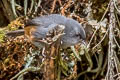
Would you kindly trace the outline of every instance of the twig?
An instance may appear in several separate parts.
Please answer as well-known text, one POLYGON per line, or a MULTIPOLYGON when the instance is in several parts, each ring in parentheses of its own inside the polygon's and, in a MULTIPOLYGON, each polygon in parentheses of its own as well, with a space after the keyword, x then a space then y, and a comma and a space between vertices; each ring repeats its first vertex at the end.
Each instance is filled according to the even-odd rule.
POLYGON ((102 43, 102 42, 105 38, 108 33, 109 29, 110 28, 108 28, 104 36, 100 42, 91 49, 95 49, 98 45, 102 43))
POLYGON ((79 22, 84 22, 83 19, 78 16, 78 15, 75 14, 71 15, 77 18, 79 22))
POLYGON ((120 73, 116 74, 112 77, 115 77, 119 75, 120 75, 120 73))
POLYGON ((15 2, 15 6, 20 7, 18 8, 22 9, 22 6, 18 4, 15 2))
POLYGON ((119 49, 120 49, 120 46, 117 41, 115 37, 114 36, 114 40, 119 49))
POLYGON ((59 3, 61 7, 62 5, 61 0, 58 0, 59 3))
POLYGON ((116 69, 117 75, 120 71, 119 66, 120 68, 120 63, 118 58, 116 54, 114 54, 114 60, 113 58, 114 62, 114 64, 116 69))
POLYGON ((115 4, 115 0, 113 0, 114 4, 116 10, 120 13, 120 11, 117 7, 116 2, 115 4))
POLYGON ((108 58, 107 57, 109 56, 106 56, 104 62, 101 72, 101 75, 104 75, 104 72, 107 65, 107 62, 108 58))
POLYGON ((41 12, 41 17, 42 15, 43 12, 48 15, 49 13, 44 9, 43 8, 41 5, 40 7, 42 11, 41 12))
POLYGON ((29 12, 30 14, 33 8, 34 2, 34 0, 31 0, 31 3, 29 12))
POLYGON ((97 72, 96 76, 95 76, 96 78, 99 73, 100 73, 102 64, 103 58, 103 54, 100 54, 99 57, 99 64, 97 68, 92 70, 87 70, 80 73, 78 75, 75 80, 79 80, 77 79, 82 75, 88 73, 86 72, 95 73, 97 72))
POLYGON ((95 76, 94 77, 95 80, 99 74, 100 74, 102 66, 103 58, 103 53, 100 53, 99 56, 99 61, 97 69, 96 67, 97 71, 97 72, 95 76))
POLYGON ((32 71, 39 71, 43 65, 44 63, 44 62, 39 66, 41 67, 29 67, 24 69, 17 74, 9 80, 13 80, 19 76, 25 73, 25 72, 32 71))
POLYGON ((89 71, 92 69, 93 65, 93 64, 90 54, 88 53, 88 49, 85 54, 86 57, 88 61, 89 65, 88 69, 86 70, 89 71))
MULTIPOLYGON (((98 31, 101 26, 99 24, 98 29, 97 27, 94 33, 93 32, 92 39, 91 37, 89 44, 88 42, 87 48, 89 48, 92 41, 97 31, 97 29, 98 31)), ((100 22, 103 20, 109 8, 110 2, 109 3, 106 10, 101 19, 100 22)))
MULTIPOLYGON (((56 0, 54 0, 52 6, 51 12, 49 13, 53 13, 56 5, 56 0)), ((60 5, 61 7, 62 5, 61 0, 58 0, 58 1, 60 5)))
POLYGON ((53 13, 54 9, 55 9, 56 1, 57 0, 54 0, 52 6, 52 8, 50 13, 53 13))
POLYGON ((114 10, 115 12, 114 4, 113 0, 110 0, 110 16, 109 21, 110 19, 109 24, 109 29, 110 27, 109 32, 109 42, 108 55, 108 67, 106 76, 106 80, 116 80, 112 77, 115 75, 115 71, 117 67, 116 68, 115 61, 115 59, 114 61, 116 53, 115 50, 114 51, 116 44, 115 46, 114 39, 114 31, 113 33, 114 29, 113 29, 115 26, 115 21, 116 23, 115 17, 114 10))
POLYGON ((17 16, 15 6, 15 1, 14 0, 10 0, 13 12, 13 13, 15 16, 16 18, 17 16))
POLYGON ((84 74, 88 72, 86 71, 88 70, 84 71, 79 74, 78 75, 75 79, 76 80, 78 80, 79 77, 84 74))
POLYGON ((117 13, 115 13, 116 19, 119 27, 118 28, 120 27, 120 23, 117 13))
POLYGON ((61 11, 61 14, 64 15, 65 15, 65 10, 69 7, 72 2, 72 0, 69 0, 65 5, 61 11))
POLYGON ((92 41, 98 29, 96 29, 91 38, 87 46, 87 48, 89 48, 92 41))
POLYGON ((72 50, 75 57, 80 61, 81 61, 81 57, 79 56, 75 50, 74 46, 71 46, 71 50, 72 50))
POLYGON ((35 12, 37 12, 39 5, 40 7, 41 1, 42 0, 39 0, 37 6, 35 8, 35 12))
POLYGON ((118 76, 116 80, 120 80, 120 76, 118 76))
POLYGON ((24 11, 25 17, 27 13, 28 1, 28 0, 24 0, 24 11))

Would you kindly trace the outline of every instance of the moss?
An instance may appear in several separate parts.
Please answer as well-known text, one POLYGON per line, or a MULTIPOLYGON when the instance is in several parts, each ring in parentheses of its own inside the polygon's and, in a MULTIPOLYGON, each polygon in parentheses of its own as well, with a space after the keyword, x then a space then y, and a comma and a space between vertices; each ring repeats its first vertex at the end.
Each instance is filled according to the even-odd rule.
POLYGON ((4 42, 5 32, 5 30, 4 29, 0 29, 0 42, 4 42))

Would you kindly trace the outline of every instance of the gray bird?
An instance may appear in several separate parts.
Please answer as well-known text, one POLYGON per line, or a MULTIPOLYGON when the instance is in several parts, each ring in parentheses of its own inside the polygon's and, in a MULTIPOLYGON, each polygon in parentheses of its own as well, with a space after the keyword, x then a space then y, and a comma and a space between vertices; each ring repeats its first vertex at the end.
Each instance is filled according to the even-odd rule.
MULTIPOLYGON (((47 15, 35 18, 31 20, 26 23, 26 28, 25 26, 24 32, 27 37, 34 45, 42 48, 43 46, 44 48, 44 43, 37 42, 36 39, 38 40, 39 39, 45 38, 47 33, 52 29, 58 25, 64 25, 65 27, 64 32, 65 34, 61 37, 62 45, 61 43, 62 48, 65 48, 76 45, 77 44, 82 41, 82 42, 85 41, 86 37, 86 34, 82 26, 76 21, 70 18, 68 18, 64 16, 57 14, 50 14, 52 15, 47 15)), ((8 36, 11 33, 7 33, 8 36)), ((21 30, 20 32, 22 32, 21 30)))

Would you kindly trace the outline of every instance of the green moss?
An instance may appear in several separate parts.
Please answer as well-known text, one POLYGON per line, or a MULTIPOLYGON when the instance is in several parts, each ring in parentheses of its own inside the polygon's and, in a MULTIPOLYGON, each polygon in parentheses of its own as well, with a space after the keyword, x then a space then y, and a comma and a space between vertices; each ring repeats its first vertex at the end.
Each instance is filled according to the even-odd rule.
POLYGON ((17 27, 13 26, 10 24, 8 24, 7 29, 11 31, 13 31, 19 29, 17 27))
POLYGON ((0 29, 0 42, 4 42, 4 40, 3 40, 5 36, 5 31, 2 29, 0 29))

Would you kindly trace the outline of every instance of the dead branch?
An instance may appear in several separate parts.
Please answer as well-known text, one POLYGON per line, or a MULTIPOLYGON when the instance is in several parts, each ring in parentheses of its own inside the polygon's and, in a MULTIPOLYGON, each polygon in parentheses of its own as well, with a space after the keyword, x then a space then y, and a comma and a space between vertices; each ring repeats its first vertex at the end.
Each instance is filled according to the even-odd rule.
POLYGON ((50 13, 53 13, 54 9, 55 9, 56 1, 57 0, 54 0, 52 6, 52 8, 50 13))
POLYGON ((61 14, 64 15, 65 15, 65 10, 69 7, 72 2, 72 0, 69 0, 65 5, 61 11, 61 14))
POLYGON ((115 58, 116 54, 115 49, 116 46, 114 40, 114 35, 115 21, 116 21, 114 11, 115 10, 114 5, 114 1, 112 0, 110 2, 110 16, 109 21, 110 19, 109 24, 109 29, 110 27, 109 34, 109 43, 108 56, 108 65, 106 77, 106 80, 117 80, 113 77, 116 73, 117 72, 118 74, 118 67, 117 69, 118 65, 116 65, 116 56, 115 58))

